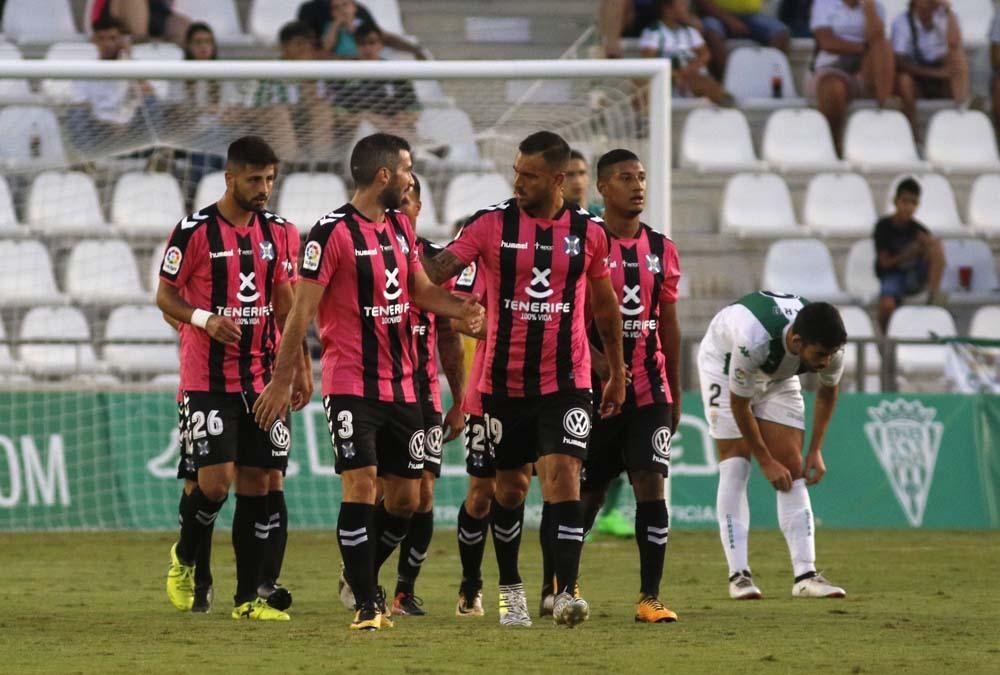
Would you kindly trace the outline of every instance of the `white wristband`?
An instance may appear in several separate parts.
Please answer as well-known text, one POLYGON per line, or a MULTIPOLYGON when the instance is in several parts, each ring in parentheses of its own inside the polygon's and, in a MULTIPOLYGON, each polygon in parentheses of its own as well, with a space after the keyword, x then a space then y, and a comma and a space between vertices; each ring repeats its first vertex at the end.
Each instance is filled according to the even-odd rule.
POLYGON ((205 329, 208 321, 213 315, 212 313, 199 308, 194 310, 191 316, 190 323, 195 326, 200 328, 205 329))

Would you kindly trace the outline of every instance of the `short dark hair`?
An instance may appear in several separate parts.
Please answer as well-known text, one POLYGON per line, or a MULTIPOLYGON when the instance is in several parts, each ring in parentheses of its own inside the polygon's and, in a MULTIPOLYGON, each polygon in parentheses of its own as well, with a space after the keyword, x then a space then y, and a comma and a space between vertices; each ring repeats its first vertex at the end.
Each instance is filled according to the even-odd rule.
POLYGON ((360 26, 355 31, 353 36, 356 43, 372 34, 377 35, 379 39, 383 39, 383 32, 376 24, 369 22, 362 22, 360 26))
POLYGON ((522 154, 528 155, 541 154, 548 165, 552 168, 558 170, 564 170, 571 156, 570 147, 564 139, 556 133, 548 131, 539 131, 528 136, 519 144, 518 149, 522 154))
POLYGON ((351 153, 350 164, 351 175, 357 187, 364 187, 372 184, 379 169, 385 167, 394 172, 398 164, 400 151, 410 151, 410 144, 404 139, 395 135, 379 132, 362 138, 355 146, 351 153))
POLYGON ((825 302, 807 303, 798 313, 793 323, 791 331, 800 337, 804 345, 817 344, 827 349, 838 349, 846 343, 847 335, 840 313, 832 304, 825 302))
POLYGON ((185 33, 184 44, 185 59, 192 60, 192 56, 187 46, 196 34, 201 32, 208 33, 212 38, 214 46, 212 60, 216 59, 218 55, 218 45, 213 31, 209 24, 202 22, 192 22, 189 26, 185 33))
POLYGON ((621 148, 610 150, 600 157, 597 164, 597 170, 598 180, 605 178, 608 171, 616 164, 627 161, 638 161, 639 157, 634 152, 621 148))
POLYGON ((413 182, 412 190, 416 195, 419 199, 421 196, 421 190, 422 190, 420 181, 414 173, 412 176, 413 182))
POLYGON ((569 160, 578 160, 583 161, 587 164, 587 160, 583 153, 576 149, 571 148, 569 160))
POLYGON ((227 153, 227 165, 254 166, 264 166, 275 165, 279 164, 279 159, 272 147, 262 138, 258 136, 249 135, 237 139, 229 145, 227 153))
POLYGON ((313 29, 307 23, 295 20, 287 23, 282 26, 278 33, 279 43, 283 45, 288 43, 297 38, 304 38, 312 41, 316 41, 316 35, 313 29))
POLYGON ((100 17, 94 21, 91 26, 93 32, 112 30, 116 30, 126 35, 128 32, 123 22, 114 16, 107 15, 100 17))
POLYGON ((921 195, 921 187, 918 181, 911 176, 903 179, 897 184, 895 195, 895 199, 899 199, 904 194, 912 194, 918 197, 921 195))

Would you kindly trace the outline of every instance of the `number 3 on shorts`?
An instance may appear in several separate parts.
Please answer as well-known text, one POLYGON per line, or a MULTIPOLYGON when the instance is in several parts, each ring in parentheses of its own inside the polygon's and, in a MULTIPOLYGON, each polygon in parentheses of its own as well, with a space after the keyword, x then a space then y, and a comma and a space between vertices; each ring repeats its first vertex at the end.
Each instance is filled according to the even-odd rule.
POLYGON ((347 439, 353 437, 353 415, 351 411, 347 410, 342 410, 337 415, 337 419, 341 426, 337 431, 338 436, 342 439, 347 439))

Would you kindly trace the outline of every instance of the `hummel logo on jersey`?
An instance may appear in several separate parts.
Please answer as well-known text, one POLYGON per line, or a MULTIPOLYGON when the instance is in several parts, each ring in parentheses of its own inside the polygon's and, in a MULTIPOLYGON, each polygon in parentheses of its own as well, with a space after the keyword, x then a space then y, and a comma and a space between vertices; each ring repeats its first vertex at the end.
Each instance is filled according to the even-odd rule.
POLYGON ((385 271, 386 278, 385 281, 385 298, 388 300, 395 300, 401 295, 402 291, 398 278, 399 274, 399 268, 391 270, 387 269, 385 271))
POLYGON ((235 252, 231 249, 222 251, 214 252, 209 253, 210 259, 213 259, 229 257, 233 257, 234 253, 235 252))
POLYGON ((515 249, 522 250, 527 250, 528 246, 527 242, 508 242, 504 240, 501 240, 501 248, 515 249))
POLYGON ((640 295, 641 285, 635 285, 633 286, 623 285, 623 301, 620 310, 623 315, 634 316, 642 313, 644 308, 641 304, 640 295))
POLYGON ((532 267, 532 280, 525 292, 530 296, 537 299, 545 298, 555 293, 550 287, 549 277, 551 274, 551 269, 540 270, 536 267, 532 267), (534 288, 539 285, 538 291, 534 288))
POLYGON ((263 241, 259 243, 260 257, 263 261, 269 261, 274 260, 275 256, 274 246, 271 242, 263 241))
POLYGON ((240 281, 240 289, 236 296, 239 301, 247 303, 254 302, 261 296, 257 290, 254 283, 255 275, 255 271, 245 275, 241 272, 239 273, 240 281), (251 294, 243 294, 248 288, 251 294))
POLYGON ((574 235, 567 235, 564 240, 565 247, 564 252, 569 256, 577 256, 580 252, 580 240, 578 236, 574 235))
POLYGON ((653 254, 648 254, 645 256, 647 267, 649 272, 653 274, 659 274, 662 270, 661 262, 659 257, 653 254))

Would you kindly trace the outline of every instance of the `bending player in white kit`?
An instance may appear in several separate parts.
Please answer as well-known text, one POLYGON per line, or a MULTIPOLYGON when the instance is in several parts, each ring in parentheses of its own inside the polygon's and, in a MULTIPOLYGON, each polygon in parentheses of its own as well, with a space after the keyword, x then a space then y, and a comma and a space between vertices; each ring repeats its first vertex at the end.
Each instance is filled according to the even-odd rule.
POLYGON ((794 574, 792 597, 844 597, 847 593, 817 573, 815 563, 815 528, 807 485, 818 483, 826 472, 820 449, 834 409, 843 368, 843 349, 847 335, 838 310, 828 303, 812 303, 794 295, 762 291, 744 296, 714 316, 698 352, 698 368, 705 411, 719 455, 719 478, 717 510, 721 539, 729 567, 729 593, 733 599, 759 599, 762 593, 753 582, 748 561, 747 545, 750 515, 747 494, 751 453, 757 460, 761 470, 777 491, 777 515, 790 552, 794 574), (798 373, 818 372, 819 378, 812 438, 803 464, 805 409, 798 373))

